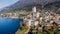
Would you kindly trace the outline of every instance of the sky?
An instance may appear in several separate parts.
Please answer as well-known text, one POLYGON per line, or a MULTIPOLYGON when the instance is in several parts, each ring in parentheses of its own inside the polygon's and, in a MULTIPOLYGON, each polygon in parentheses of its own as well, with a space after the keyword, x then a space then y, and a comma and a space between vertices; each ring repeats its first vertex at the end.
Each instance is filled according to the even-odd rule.
POLYGON ((5 8, 3 7, 9 6, 17 2, 19 0, 0 0, 0 9, 5 8))

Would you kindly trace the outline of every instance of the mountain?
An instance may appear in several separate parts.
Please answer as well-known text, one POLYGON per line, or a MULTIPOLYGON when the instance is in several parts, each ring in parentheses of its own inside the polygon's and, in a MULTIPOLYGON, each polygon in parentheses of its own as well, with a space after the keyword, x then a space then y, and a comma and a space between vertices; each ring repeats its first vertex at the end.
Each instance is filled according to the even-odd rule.
POLYGON ((54 12, 60 14, 60 1, 58 2, 56 2, 45 5, 44 9, 45 7, 45 10, 49 10, 54 12))
POLYGON ((3 10, 1 7, 0 9, 0 13, 2 9, 3 10))
POLYGON ((12 5, 4 8, 1 12, 11 12, 18 11, 22 9, 24 10, 28 10, 32 8, 32 6, 35 6, 33 5, 38 6, 36 5, 40 6, 41 9, 43 7, 41 6, 46 6, 48 4, 56 2, 59 2, 60 0, 19 0, 19 1, 12 5))

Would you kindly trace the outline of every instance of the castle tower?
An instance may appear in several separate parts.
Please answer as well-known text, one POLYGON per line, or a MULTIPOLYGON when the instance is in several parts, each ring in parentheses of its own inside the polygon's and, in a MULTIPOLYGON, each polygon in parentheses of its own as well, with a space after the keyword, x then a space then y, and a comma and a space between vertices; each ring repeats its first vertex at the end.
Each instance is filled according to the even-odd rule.
POLYGON ((36 12, 36 6, 33 6, 32 11, 35 12, 36 12))

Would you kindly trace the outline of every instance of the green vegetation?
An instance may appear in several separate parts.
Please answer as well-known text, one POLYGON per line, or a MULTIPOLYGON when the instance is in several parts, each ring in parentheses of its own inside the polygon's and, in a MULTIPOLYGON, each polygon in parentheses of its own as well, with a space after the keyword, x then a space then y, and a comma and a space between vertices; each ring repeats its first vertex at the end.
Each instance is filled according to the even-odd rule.
MULTIPOLYGON (((51 29, 45 29, 44 34, 53 34, 55 29, 56 34, 60 34, 60 31, 58 31, 57 26, 54 25, 54 27, 53 25, 51 29)), ((23 25, 25 26, 20 27, 20 30, 19 28, 17 32, 15 33, 17 34, 24 34, 27 30, 27 26, 23 25)), ((42 34, 42 32, 38 32, 38 34, 42 34)))
POLYGON ((23 33, 27 30, 25 25, 21 27, 19 28, 21 29, 17 29, 19 30, 15 33, 18 34, 25 34, 23 33))

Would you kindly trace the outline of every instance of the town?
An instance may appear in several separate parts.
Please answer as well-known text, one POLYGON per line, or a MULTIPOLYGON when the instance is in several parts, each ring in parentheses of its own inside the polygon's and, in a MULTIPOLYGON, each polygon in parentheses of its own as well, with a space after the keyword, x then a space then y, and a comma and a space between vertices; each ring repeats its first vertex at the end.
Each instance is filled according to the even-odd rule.
MULTIPOLYGON (((14 18, 20 18, 24 20, 20 21, 20 31, 24 26, 25 28, 23 30, 25 29, 25 31, 21 33, 18 34, 20 34, 24 33, 25 34, 29 34, 27 33, 33 34, 31 33, 35 34, 39 33, 37 34, 53 34, 57 33, 60 29, 60 14, 56 14, 56 13, 50 11, 50 12, 46 10, 42 9, 44 10, 38 10, 38 12, 35 5, 33 8, 32 6, 32 11, 31 12, 27 12, 23 11, 25 12, 20 11, 22 12, 18 12, 10 13, 12 12, 8 13, 4 13, 0 14, 1 17, 14 18)), ((18 30, 17 32, 19 32, 18 30)), ((17 33, 16 32, 16 34, 17 34, 17 33)))

